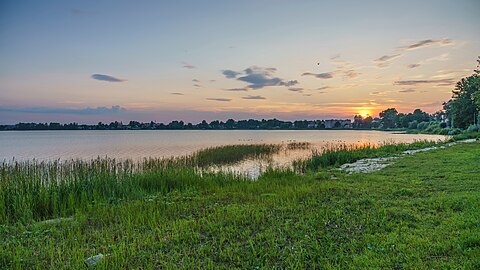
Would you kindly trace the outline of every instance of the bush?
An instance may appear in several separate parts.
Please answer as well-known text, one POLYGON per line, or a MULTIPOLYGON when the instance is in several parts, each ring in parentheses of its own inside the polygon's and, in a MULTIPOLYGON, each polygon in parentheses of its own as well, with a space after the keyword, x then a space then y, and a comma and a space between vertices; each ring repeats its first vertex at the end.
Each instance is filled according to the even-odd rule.
POLYGON ((440 129, 439 125, 437 123, 433 122, 432 122, 430 123, 429 123, 428 127, 425 129, 423 130, 427 133, 436 133, 437 130, 437 133, 440 129))
POLYGON ((438 133, 440 135, 448 135, 448 134, 450 130, 451 129, 446 128, 441 129, 438 133))
POLYGON ((417 129, 418 123, 418 122, 419 121, 415 120, 411 122, 410 122, 408 126, 409 129, 417 129))
POLYGON ((427 128, 429 126, 429 122, 422 122, 418 124, 417 127, 419 130, 423 130, 427 128))
POLYGON ((457 135, 462 133, 462 130, 458 128, 453 128, 455 129, 451 129, 448 133, 448 135, 457 135))
POLYGON ((477 125, 470 125, 467 130, 467 132, 478 132, 480 131, 480 127, 477 125))
POLYGON ((443 123, 440 123, 440 127, 443 129, 444 129, 448 126, 447 125, 445 122, 441 122, 443 123))

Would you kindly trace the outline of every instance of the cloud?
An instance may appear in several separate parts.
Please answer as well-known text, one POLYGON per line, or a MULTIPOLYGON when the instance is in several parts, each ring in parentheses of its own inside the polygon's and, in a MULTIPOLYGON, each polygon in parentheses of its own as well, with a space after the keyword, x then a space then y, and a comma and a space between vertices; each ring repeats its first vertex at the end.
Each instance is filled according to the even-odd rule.
POLYGON ((194 69, 197 67, 193 65, 185 62, 183 62, 183 68, 190 69, 194 69))
POLYGON ((118 105, 114 105, 109 108, 107 107, 102 107, 90 108, 90 107, 78 109, 64 108, 40 107, 16 108, 10 108, 0 107, 0 111, 7 112, 35 113, 36 114, 62 114, 85 115, 96 115, 115 114, 127 111, 126 109, 121 107, 118 105))
POLYGON ((421 64, 409 64, 407 67, 411 69, 421 66, 421 64))
POLYGON ((410 50, 414 50, 427 47, 434 45, 446 46, 454 44, 452 40, 448 38, 444 38, 444 39, 435 40, 431 39, 423 40, 417 42, 406 46, 397 48, 397 50, 402 50, 406 51, 410 50))
POLYGON ((332 60, 333 61, 338 59, 342 56, 339 54, 337 54, 335 55, 331 57, 330 56, 330 60, 332 60))
POLYGON ((321 73, 317 74, 308 72, 306 72, 301 75, 303 76, 313 76, 320 79, 328 79, 333 78, 333 76, 334 72, 321 73))
POLYGON ((301 94, 304 96, 311 96, 313 94, 301 94))
POLYGON ((343 71, 343 74, 344 78, 351 79, 353 79, 359 76, 361 73, 358 72, 352 69, 348 70, 343 71))
POLYGON ((229 102, 233 99, 223 98, 206 98, 207 100, 216 101, 225 102, 229 102))
POLYGON ((127 81, 122 79, 116 78, 112 76, 101 74, 94 74, 90 77, 93 79, 102 81, 113 82, 122 82, 127 81))
POLYGON ((265 100, 266 98, 262 96, 257 95, 253 96, 254 95, 249 95, 245 97, 241 97, 244 99, 255 100, 265 100))
POLYGON ((251 89, 260 89, 269 86, 282 86, 289 87, 298 84, 297 80, 284 81, 282 78, 274 77, 274 73, 278 70, 275 68, 269 67, 265 68, 261 67, 254 66, 247 68, 242 72, 238 72, 230 70, 223 70, 222 74, 231 79, 235 78, 240 81, 248 83, 246 88, 251 89))
POLYGON ((242 73, 231 70, 223 70, 222 73, 226 78, 235 78, 242 73))
POLYGON ((178 92, 175 92, 171 93, 171 95, 185 95, 182 93, 178 92))
POLYGON ((226 91, 235 91, 233 92, 240 91, 248 91, 248 88, 244 87, 245 88, 237 88, 223 89, 226 91))
POLYGON ((386 67, 390 64, 388 63, 394 60, 402 56, 402 54, 396 54, 392 55, 385 55, 374 60, 374 62, 377 66, 378 67, 386 67))
POLYGON ((324 87, 320 87, 315 90, 323 90, 331 88, 330 86, 322 86, 324 87))
POLYGON ((298 81, 296 80, 292 80, 285 82, 281 82, 281 84, 280 85, 288 87, 298 84, 298 81))
POLYGON ((456 83, 454 79, 435 79, 433 80, 404 80, 396 81, 395 80, 394 85, 412 85, 431 84, 435 84, 438 86, 448 86, 452 85, 456 83))
POLYGON ((303 90, 305 89, 301 88, 290 88, 287 90, 294 92, 303 93, 303 90))
POLYGON ((196 79, 193 79, 192 82, 200 83, 200 80, 196 79))
POLYGON ((197 88, 203 87, 199 84, 193 84, 194 87, 199 87, 197 88))
POLYGON ((414 89, 405 89, 398 91, 401 93, 409 93, 416 92, 416 90, 414 89))

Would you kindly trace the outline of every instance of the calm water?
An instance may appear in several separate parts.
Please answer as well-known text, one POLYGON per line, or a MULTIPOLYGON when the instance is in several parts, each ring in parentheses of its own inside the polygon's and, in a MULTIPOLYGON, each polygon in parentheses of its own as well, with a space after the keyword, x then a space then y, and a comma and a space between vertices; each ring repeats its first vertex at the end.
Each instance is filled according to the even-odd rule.
POLYGON ((188 154, 203 148, 214 146, 231 144, 272 143, 285 143, 293 141, 302 142, 311 142, 316 148, 329 143, 357 143, 362 142, 379 143, 387 141, 404 142, 411 142, 415 140, 435 140, 444 139, 445 136, 410 134, 397 134, 388 132, 372 131, 337 130, 322 130, 318 131, 310 130, 266 131, 235 130, 225 131, 149 131, 14 131, 0 132, 0 159, 10 161, 13 157, 17 160, 36 159, 43 160, 70 159, 74 158, 89 159, 101 156, 136 159, 148 157, 168 157, 188 154))

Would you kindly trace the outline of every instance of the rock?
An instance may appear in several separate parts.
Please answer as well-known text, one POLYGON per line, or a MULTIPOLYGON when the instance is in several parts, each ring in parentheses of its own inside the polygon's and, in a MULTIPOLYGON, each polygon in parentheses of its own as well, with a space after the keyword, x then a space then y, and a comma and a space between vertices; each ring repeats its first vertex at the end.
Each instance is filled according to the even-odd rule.
POLYGON ((402 153, 409 155, 414 154, 420 152, 430 151, 438 148, 436 147, 431 147, 427 148, 412 150, 407 150, 402 153))
POLYGON ((100 253, 100 254, 90 257, 85 260, 85 265, 90 268, 93 267, 94 267, 105 257, 104 255, 100 253))

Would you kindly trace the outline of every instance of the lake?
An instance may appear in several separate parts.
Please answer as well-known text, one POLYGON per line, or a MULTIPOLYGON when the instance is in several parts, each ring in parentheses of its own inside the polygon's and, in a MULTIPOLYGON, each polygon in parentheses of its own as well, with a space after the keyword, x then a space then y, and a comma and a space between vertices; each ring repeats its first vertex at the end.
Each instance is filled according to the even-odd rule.
POLYGON ((446 136, 436 135, 410 134, 400 134, 391 132, 352 130, 180 130, 160 130, 112 131, 12 131, 0 132, 0 160, 27 160, 32 159, 43 160, 88 159, 105 156, 122 159, 140 159, 148 157, 165 157, 186 155, 203 148, 222 145, 235 144, 269 143, 310 142, 316 148, 320 148, 326 144, 337 143, 355 143, 412 142, 416 140, 443 140, 446 136))

